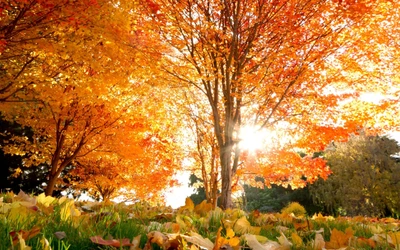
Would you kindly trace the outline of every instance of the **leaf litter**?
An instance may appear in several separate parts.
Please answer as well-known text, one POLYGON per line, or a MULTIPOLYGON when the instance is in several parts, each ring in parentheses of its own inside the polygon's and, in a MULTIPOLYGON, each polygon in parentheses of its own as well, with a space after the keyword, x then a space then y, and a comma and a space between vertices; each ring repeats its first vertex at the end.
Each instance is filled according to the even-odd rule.
POLYGON ((155 245, 162 249, 203 249, 210 250, 225 249, 234 250, 243 249, 268 250, 311 249, 315 250, 344 249, 393 249, 400 250, 400 221, 392 218, 374 218, 362 217, 346 218, 326 216, 319 214, 309 217, 297 217, 293 214, 275 213, 264 214, 257 211, 249 213, 239 209, 231 209, 223 211, 218 208, 213 209, 211 204, 204 202, 196 205, 188 198, 185 205, 175 210, 165 207, 152 207, 147 204, 135 204, 131 205, 113 204, 102 207, 101 203, 89 202, 76 202, 65 197, 58 199, 41 194, 37 196, 28 195, 21 191, 18 195, 13 195, 9 202, 0 201, 0 218, 8 223, 11 229, 8 234, 11 242, 11 249, 33 249, 28 244, 36 241, 44 249, 52 249, 50 242, 51 237, 61 241, 68 240, 68 233, 61 231, 54 231, 52 237, 44 233, 46 224, 35 225, 25 228, 36 221, 45 220, 53 213, 59 213, 60 220, 69 223, 79 231, 84 223, 91 223, 93 227, 107 219, 107 227, 114 227, 122 223, 126 220, 137 220, 142 231, 127 238, 121 238, 107 234, 95 234, 85 239, 95 245, 110 247, 114 249, 146 250, 153 249, 155 245), (119 216, 121 212, 129 216, 119 216), (343 229, 343 222, 348 226, 343 229))

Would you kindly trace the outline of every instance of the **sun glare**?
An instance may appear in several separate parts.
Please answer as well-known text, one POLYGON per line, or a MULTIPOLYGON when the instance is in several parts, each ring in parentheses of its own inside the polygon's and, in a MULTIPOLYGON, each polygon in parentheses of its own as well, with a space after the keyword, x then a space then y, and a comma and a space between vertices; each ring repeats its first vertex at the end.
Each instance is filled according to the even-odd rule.
POLYGON ((268 131, 265 129, 261 129, 261 130, 251 126, 248 126, 241 128, 239 135, 240 140, 239 145, 242 150, 254 151, 259 150, 266 146, 266 145, 269 135, 268 131))

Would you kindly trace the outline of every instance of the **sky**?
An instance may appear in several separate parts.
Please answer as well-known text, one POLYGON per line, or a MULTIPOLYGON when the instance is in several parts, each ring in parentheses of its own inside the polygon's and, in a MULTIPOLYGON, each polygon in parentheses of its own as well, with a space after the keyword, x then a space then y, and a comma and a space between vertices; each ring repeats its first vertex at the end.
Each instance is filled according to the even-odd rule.
POLYGON ((400 144, 400 131, 397 131, 389 133, 389 137, 394 139, 398 141, 400 144))
POLYGON ((194 188, 189 187, 189 182, 190 172, 185 171, 187 172, 180 172, 176 174, 176 177, 180 185, 177 185, 171 188, 166 191, 165 196, 166 205, 171 207, 175 209, 181 206, 185 205, 186 196, 187 197, 194 193, 194 188))

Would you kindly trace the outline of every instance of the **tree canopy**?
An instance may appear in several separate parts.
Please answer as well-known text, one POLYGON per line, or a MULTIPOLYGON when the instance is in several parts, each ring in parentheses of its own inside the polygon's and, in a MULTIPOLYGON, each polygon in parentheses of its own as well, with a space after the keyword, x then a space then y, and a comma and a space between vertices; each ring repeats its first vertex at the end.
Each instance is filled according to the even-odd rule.
MULTIPOLYGON (((139 14, 135 13, 137 5, 124 2, 118 7, 111 1, 82 1, 82 6, 75 5, 75 1, 58 1, 52 2, 31 0, 33 1, 9 1, 2 9, 2 48, 1 52, 2 74, 2 113, 6 119, 14 121, 24 127, 29 127, 34 133, 31 140, 24 136, 15 135, 2 147, 5 153, 28 156, 24 161, 24 166, 36 166, 46 162, 50 167, 47 177, 46 195, 52 195, 62 172, 71 164, 75 166, 74 171, 79 171, 80 166, 90 167, 89 162, 113 160, 110 164, 117 167, 108 168, 109 173, 116 172, 135 172, 137 176, 146 175, 135 182, 138 190, 148 185, 144 180, 156 176, 163 177, 147 191, 161 191, 162 187, 169 184, 175 168, 179 161, 179 153, 174 144, 174 134, 166 134, 175 130, 170 125, 173 119, 167 114, 160 116, 166 104, 158 105, 160 98, 155 84, 147 85, 146 66, 148 55, 144 48, 146 41, 141 34, 143 29, 139 14), (176 157, 166 154, 170 150, 175 150, 176 157), (124 158, 124 164, 118 164, 118 158, 124 158), (132 19, 123 18, 127 13, 132 19), (47 13, 54 13, 59 19, 47 13), (125 170, 124 166, 129 166, 129 170, 125 170), (26 42, 19 41, 26 38, 26 42)), ((138 196, 150 193, 141 191, 138 196)), ((126 183, 133 182, 127 178, 126 183)), ((81 179, 87 178, 81 174, 81 179)), ((120 184, 115 183, 118 189, 120 184)))
MULTIPOLYGON (((309 152, 320 151, 332 140, 343 140, 351 133, 368 124, 374 126, 371 116, 353 116, 363 111, 351 107, 343 114, 341 104, 346 99, 360 95, 361 91, 367 91, 376 89, 372 82, 360 81, 363 70, 359 65, 369 65, 375 62, 364 58, 373 45, 364 41, 365 30, 374 29, 382 30, 380 25, 382 12, 395 3, 383 1, 337 1, 245 0, 237 1, 215 0, 192 1, 157 0, 148 2, 150 13, 157 24, 158 32, 165 43, 174 48, 163 60, 161 67, 175 86, 186 87, 186 91, 201 95, 208 103, 208 114, 213 126, 213 136, 217 142, 222 183, 222 207, 231 207, 232 180, 245 171, 262 174, 269 183, 288 183, 297 188, 315 180, 318 175, 326 179, 330 172, 320 158, 301 157, 292 149, 301 148, 309 152), (267 129, 271 131, 283 130, 285 135, 291 138, 290 143, 275 148, 252 164, 243 153, 239 145, 241 129, 245 126, 252 126, 259 130, 267 129), (353 47, 359 47, 362 52, 355 51, 353 47)), ((383 87, 389 82, 381 82, 383 87)), ((375 71, 376 76, 382 73, 375 71)))
POLYGON ((208 200, 216 205, 219 195, 222 208, 232 207, 231 195, 240 179, 262 176, 266 185, 291 185, 294 189, 328 176, 332 172, 321 157, 312 157, 313 152, 322 151, 332 140, 343 141, 362 128, 372 133, 389 130, 400 124, 397 117, 399 96, 397 48, 399 11, 398 3, 388 0, 339 0, 335 1, 315 0, 183 0, 110 1, 106 0, 5 0, 0 5, 0 106, 3 117, 33 131, 32 139, 19 135, 12 136, 2 148, 5 153, 24 156, 24 167, 48 164, 46 195, 52 195, 62 175, 77 188, 96 190, 105 198, 112 198, 112 190, 132 189, 139 198, 171 184, 174 172, 183 167, 200 168, 208 200), (241 146, 244 128, 252 128, 257 135, 269 134, 269 141, 253 152, 241 146), (379 93, 382 100, 376 103, 360 98, 371 92, 379 93), (298 153, 299 149, 309 154, 303 158, 298 153))

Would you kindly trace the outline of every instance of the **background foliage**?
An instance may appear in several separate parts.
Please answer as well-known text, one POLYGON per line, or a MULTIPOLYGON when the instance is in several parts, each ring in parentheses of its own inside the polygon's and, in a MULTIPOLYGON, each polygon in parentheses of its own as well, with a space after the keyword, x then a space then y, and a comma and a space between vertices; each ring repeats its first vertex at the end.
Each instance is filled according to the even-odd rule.
POLYGON ((330 149, 325 152, 325 157, 328 161, 333 173, 327 180, 320 180, 310 187, 311 193, 315 202, 319 203, 324 206, 329 212, 334 214, 380 216, 399 215, 400 201, 400 163, 397 159, 400 147, 395 140, 384 137, 362 135, 358 136, 352 136, 348 142, 335 142, 330 149))

